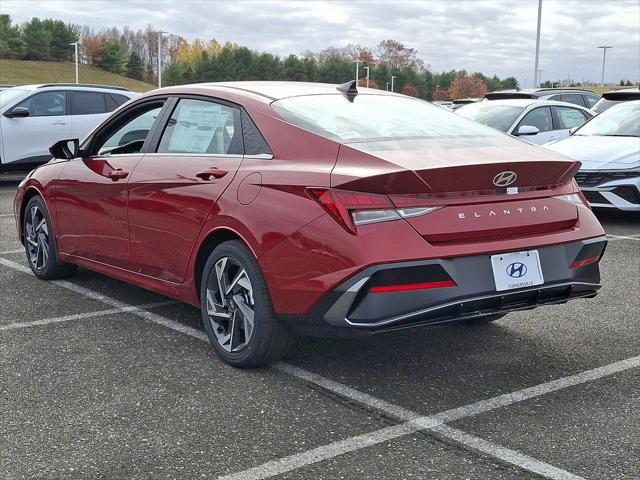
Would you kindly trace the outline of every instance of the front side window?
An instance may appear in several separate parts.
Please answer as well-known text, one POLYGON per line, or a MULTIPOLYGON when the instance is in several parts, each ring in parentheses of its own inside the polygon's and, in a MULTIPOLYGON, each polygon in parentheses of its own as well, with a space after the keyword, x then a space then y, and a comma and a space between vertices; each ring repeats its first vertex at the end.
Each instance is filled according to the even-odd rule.
POLYGON ((191 99, 181 99, 177 105, 167 124, 158 148, 158 153, 213 154, 211 155, 236 154, 242 155, 243 151, 242 131, 240 121, 240 111, 235 108, 213 102, 191 99))
POLYGON ((152 127, 162 108, 162 105, 154 103, 138 111, 131 117, 126 118, 123 122, 119 121, 114 125, 112 129, 107 129, 97 140, 94 149, 99 155, 127 154, 140 152, 145 141, 152 127))
POLYGON ((74 91, 71 96, 72 104, 72 111, 73 115, 101 114, 108 112, 105 101, 105 96, 103 93, 89 92, 74 91))
POLYGON ((586 116, 583 112, 578 109, 574 108, 566 107, 554 107, 558 116, 560 124, 560 129, 569 129, 580 126, 585 123, 588 118, 586 116))
POLYGON ((325 94, 290 97, 273 102, 272 107, 282 118, 290 123, 313 133, 346 143, 443 138, 458 138, 499 137, 503 134, 422 100, 399 96, 360 94, 351 102, 341 94, 325 94))
POLYGON ((522 121, 521 120, 520 126, 532 126, 537 128, 541 132, 545 132, 553 130, 553 124, 552 120, 551 111, 549 107, 545 107, 541 108, 536 108, 530 112, 526 114, 522 121))
POLYGON ((63 91, 51 91, 36 94, 19 104, 18 107, 28 108, 30 117, 55 116, 66 115, 66 105, 67 93, 63 91))

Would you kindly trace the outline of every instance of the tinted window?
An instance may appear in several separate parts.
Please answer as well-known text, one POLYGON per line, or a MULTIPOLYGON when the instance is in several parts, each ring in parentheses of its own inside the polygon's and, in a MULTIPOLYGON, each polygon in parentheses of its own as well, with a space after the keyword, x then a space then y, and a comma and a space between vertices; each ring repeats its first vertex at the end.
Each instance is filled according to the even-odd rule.
POLYGON ((571 103, 582 106, 585 106, 582 96, 583 95, 570 93, 560 94, 560 101, 571 103))
POLYGON ((588 119, 586 115, 581 111, 579 109, 567 107, 554 107, 557 114, 560 125, 559 126, 560 129, 569 129, 580 126, 588 119))
POLYGON ((397 96, 360 94, 352 102, 340 94, 294 96, 271 103, 274 110, 287 121, 306 130, 334 139, 346 142, 354 142, 443 138, 493 137, 502 135, 494 130, 421 100, 397 96))
POLYGON ((161 110, 162 105, 154 104, 138 111, 132 117, 128 117, 124 122, 118 120, 111 129, 107 129, 100 137, 94 149, 100 155, 104 155, 130 153, 135 153, 140 151, 153 125, 161 110))
POLYGON ((527 114, 525 116, 521 122, 519 126, 527 125, 536 127, 540 132, 544 132, 553 130, 553 125, 552 120, 551 111, 549 107, 545 107, 543 108, 536 108, 527 114))
POLYGON ((72 114, 75 115, 100 114, 107 112, 104 93, 90 92, 73 91, 71 96, 72 102, 72 114))
POLYGON ((66 100, 67 94, 63 91, 53 91, 49 92, 44 92, 34 95, 18 105, 20 107, 28 108, 31 117, 48 116, 55 116, 66 115, 66 100))
POLYGON ((120 106, 130 100, 130 98, 123 95, 115 94, 111 94, 110 96, 112 97, 118 106, 120 106))
POLYGON ((243 154, 243 144, 239 110, 228 106, 211 102, 191 99, 181 99, 176 107, 163 133, 158 149, 159 153, 224 154, 243 154))
POLYGON ((597 102, 599 97, 595 95, 585 94, 584 97, 585 100, 587 105, 587 108, 590 108, 594 106, 597 102))

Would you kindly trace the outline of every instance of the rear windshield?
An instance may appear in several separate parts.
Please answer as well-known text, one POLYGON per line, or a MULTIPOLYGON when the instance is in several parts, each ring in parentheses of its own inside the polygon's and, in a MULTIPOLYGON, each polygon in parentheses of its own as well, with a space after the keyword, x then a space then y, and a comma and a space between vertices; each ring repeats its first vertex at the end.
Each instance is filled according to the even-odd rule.
POLYGON ((489 101, 465 106, 456 111, 457 114, 501 131, 506 132, 509 130, 516 120, 524 110, 524 107, 505 105, 497 105, 489 101))
POLYGON ((408 97, 385 95, 359 94, 352 103, 344 96, 340 94, 333 95, 329 94, 292 97, 276 101, 271 105, 277 113, 288 122, 312 132, 341 142, 348 143, 394 140, 439 138, 443 137, 458 138, 499 135, 498 133, 479 124, 467 120, 445 109, 432 105, 428 102, 408 97))

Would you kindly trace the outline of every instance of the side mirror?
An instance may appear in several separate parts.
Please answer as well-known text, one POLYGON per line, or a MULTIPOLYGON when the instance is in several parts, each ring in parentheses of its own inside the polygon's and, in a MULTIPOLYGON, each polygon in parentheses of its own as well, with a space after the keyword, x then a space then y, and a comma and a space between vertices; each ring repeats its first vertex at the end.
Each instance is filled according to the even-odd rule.
POLYGON ((80 151, 79 146, 79 139, 67 139, 65 140, 61 140, 57 142, 49 148, 49 151, 54 158, 62 159, 66 159, 70 160, 78 157, 80 151))
POLYGON ((578 129, 580 127, 574 127, 570 129, 569 130, 569 135, 573 135, 578 129))
POLYGON ((10 118, 20 118, 27 117, 30 115, 30 111, 26 108, 22 107, 16 107, 9 111, 4 113, 4 116, 10 118))
POLYGON ((535 135, 539 133, 540 133, 540 131, 537 127, 528 125, 521 125, 516 133, 517 136, 535 135))

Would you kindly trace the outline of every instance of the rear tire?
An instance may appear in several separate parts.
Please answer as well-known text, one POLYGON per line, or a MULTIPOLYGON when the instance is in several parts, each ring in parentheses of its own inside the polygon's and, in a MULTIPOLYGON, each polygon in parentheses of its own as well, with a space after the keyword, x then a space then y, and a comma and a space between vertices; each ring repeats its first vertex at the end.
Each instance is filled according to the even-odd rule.
POLYGON ((22 221, 24 243, 26 255, 29 266, 36 277, 46 280, 66 278, 73 274, 77 267, 73 265, 63 262, 59 259, 55 236, 49 214, 43 200, 40 196, 34 196, 27 203, 22 221))
POLYGON ((227 363, 235 367, 248 368, 263 366, 283 358, 291 348, 294 338, 290 330, 275 318, 272 305, 264 279, 258 264, 250 251, 239 241, 234 240, 223 243, 213 250, 208 259, 203 270, 200 292, 202 317, 204 326, 212 346, 217 355, 227 363))
POLYGON ((506 312, 505 314, 496 314, 473 318, 461 321, 462 324, 469 326, 476 326, 485 325, 491 323, 500 319, 506 316, 506 312))

